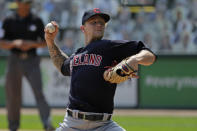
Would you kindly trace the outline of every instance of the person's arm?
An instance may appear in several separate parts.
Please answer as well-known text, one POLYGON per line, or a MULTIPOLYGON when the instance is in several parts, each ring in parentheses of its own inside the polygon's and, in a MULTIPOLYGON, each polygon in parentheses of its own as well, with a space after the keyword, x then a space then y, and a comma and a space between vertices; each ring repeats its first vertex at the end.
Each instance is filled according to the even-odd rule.
POLYGON ((57 30, 53 33, 49 33, 47 29, 45 27, 45 38, 48 48, 50 56, 53 62, 57 69, 61 72, 61 69, 64 62, 68 57, 66 54, 61 51, 55 43, 54 40, 58 32, 58 28, 59 28, 57 24, 58 23, 52 22, 56 29, 57 30))
POLYGON ((46 47, 47 46, 45 41, 31 41, 27 40, 29 41, 25 40, 22 42, 28 45, 32 48, 39 48, 46 47))
POLYGON ((34 41, 26 40, 22 40, 22 44, 17 48, 19 48, 24 51, 27 51, 33 48, 42 48, 46 46, 46 42, 44 41, 34 41))
POLYGON ((9 50, 16 47, 13 43, 12 41, 4 40, 0 40, 0 48, 3 49, 9 50))
POLYGON ((138 70, 138 64, 139 64, 143 65, 148 66, 152 64, 153 64, 156 59, 156 57, 153 53, 148 50, 141 50, 139 53, 128 58, 130 59, 127 60, 127 64, 133 68, 134 70, 138 70))
POLYGON ((13 48, 17 48, 22 50, 24 51, 28 51, 30 49, 35 48, 39 48, 44 47, 46 46, 46 42, 44 41, 30 41, 19 39, 11 41, 5 40, 0 40, 0 48, 4 49, 9 50, 13 48))
POLYGON ((138 69, 138 64, 145 65, 147 66, 153 64, 156 59, 156 57, 151 51, 147 50, 143 49, 145 50, 142 50, 138 53, 123 60, 118 64, 115 66, 108 69, 104 71, 103 75, 103 79, 104 77, 105 81, 107 81, 111 83, 115 83, 117 84, 121 83, 125 81, 129 78, 139 78, 136 73, 137 73, 138 69))

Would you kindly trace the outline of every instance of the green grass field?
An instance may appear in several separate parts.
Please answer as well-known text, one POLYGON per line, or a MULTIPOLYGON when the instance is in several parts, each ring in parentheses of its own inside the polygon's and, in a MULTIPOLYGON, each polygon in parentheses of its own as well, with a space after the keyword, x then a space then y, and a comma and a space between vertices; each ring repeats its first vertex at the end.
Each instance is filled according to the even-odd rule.
MULTIPOLYGON (((113 119, 115 121, 118 123, 128 131, 197 131, 197 117, 181 117, 157 116, 151 117, 149 116, 114 116, 113 119)), ((35 130, 42 131, 42 126, 38 115, 22 115, 21 118, 21 128, 19 129, 28 130, 35 130)), ((0 130, 7 129, 7 126, 6 115, 4 115, 0 114, 0 130)), ((56 115, 58 116, 52 116, 53 124, 56 127, 58 127, 58 123, 62 121, 64 116, 60 116, 56 115)))

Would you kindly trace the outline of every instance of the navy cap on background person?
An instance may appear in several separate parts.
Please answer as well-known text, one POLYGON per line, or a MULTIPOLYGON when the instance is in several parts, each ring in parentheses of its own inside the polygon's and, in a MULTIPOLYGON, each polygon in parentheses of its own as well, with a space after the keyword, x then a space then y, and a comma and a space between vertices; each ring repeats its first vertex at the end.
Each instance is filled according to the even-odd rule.
POLYGON ((103 12, 98 8, 94 8, 93 10, 89 10, 85 12, 82 18, 82 25, 84 25, 87 20, 92 17, 96 15, 98 15, 102 17, 105 21, 106 22, 108 22, 110 20, 110 16, 107 14, 103 12))

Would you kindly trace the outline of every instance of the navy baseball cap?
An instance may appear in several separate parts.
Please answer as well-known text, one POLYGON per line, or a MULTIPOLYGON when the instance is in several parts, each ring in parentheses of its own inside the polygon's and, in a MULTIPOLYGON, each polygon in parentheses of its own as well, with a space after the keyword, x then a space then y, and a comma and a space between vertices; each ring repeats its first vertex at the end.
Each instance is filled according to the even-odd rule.
POLYGON ((102 17, 105 21, 106 22, 108 22, 110 20, 110 16, 107 14, 103 12, 101 12, 99 8, 94 8, 93 10, 89 10, 85 12, 82 18, 82 25, 84 25, 87 20, 92 17, 98 15, 102 17))

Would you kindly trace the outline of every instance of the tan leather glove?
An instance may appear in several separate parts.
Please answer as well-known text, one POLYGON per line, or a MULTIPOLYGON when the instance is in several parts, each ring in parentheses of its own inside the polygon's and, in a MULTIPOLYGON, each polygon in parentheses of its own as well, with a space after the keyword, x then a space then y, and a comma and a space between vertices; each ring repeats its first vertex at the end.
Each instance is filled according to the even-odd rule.
POLYGON ((117 65, 113 67, 108 69, 104 72, 103 76, 105 80, 111 83, 121 83, 125 81, 130 78, 138 78, 137 74, 136 76, 137 71, 134 71, 132 67, 131 67, 126 63, 127 59, 125 59, 117 65))

